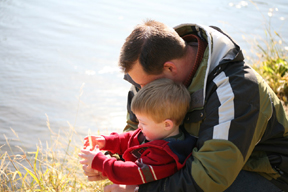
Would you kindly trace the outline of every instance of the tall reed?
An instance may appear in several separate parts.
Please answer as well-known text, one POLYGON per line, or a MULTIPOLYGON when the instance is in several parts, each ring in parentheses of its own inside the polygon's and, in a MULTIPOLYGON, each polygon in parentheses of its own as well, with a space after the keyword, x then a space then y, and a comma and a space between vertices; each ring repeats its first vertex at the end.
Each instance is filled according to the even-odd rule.
MULTIPOLYGON (((5 135, 6 140, 6 144, 0 146, 0 192, 29 191, 54 191, 58 192, 77 191, 103 191, 104 186, 112 182, 108 180, 93 182, 89 182, 83 172, 81 164, 79 162, 78 154, 83 145, 79 141, 79 136, 74 128, 76 123, 77 115, 73 126, 68 123, 69 129, 64 136, 62 132, 55 133, 50 126, 49 118, 47 114, 47 126, 50 131, 50 142, 46 141, 45 148, 40 140, 37 145, 37 149, 34 151, 26 151, 18 146, 17 154, 10 144, 9 141, 5 135), (75 140, 78 136, 78 141, 75 140)), ((12 128, 11 130, 18 139, 19 139, 17 134, 12 128)), ((80 90, 79 103, 83 86, 82 86, 80 90)))
MULTIPOLYGON (((251 46, 255 49, 251 51, 256 53, 257 57, 256 59, 251 59, 248 61, 253 63, 253 67, 267 82, 272 89, 283 102, 284 104, 288 105, 288 61, 288 51, 287 42, 284 41, 280 33, 273 29, 271 24, 271 20, 272 12, 267 13, 270 15, 267 20, 261 12, 264 22, 264 27, 265 37, 255 40, 251 46)), ((251 0, 249 1, 259 10, 257 4, 251 0)))
POLYGON ((275 31, 274 32, 269 28, 265 30, 266 40, 262 40, 261 42, 256 42, 258 50, 258 61, 257 59, 254 65, 254 68, 267 82, 272 89, 283 102, 287 105, 288 103, 288 72, 287 51, 284 44, 283 40, 280 35, 280 34, 275 31))
MULTIPOLYGON (((84 176, 82 168, 79 162, 78 153, 80 152, 81 146, 75 142, 72 137, 68 138, 59 134, 54 133, 49 126, 53 143, 49 146, 47 142, 45 149, 42 144, 38 144, 36 151, 29 152, 25 151, 20 147, 17 147, 22 151, 16 154, 12 151, 8 152, 9 151, 2 152, 3 145, 1 146, 0 151, 2 155, 0 157, 0 192, 21 191, 55 191, 59 192, 63 191, 102 191, 104 186, 111 182, 107 180, 96 182, 88 182, 87 178, 84 176), (67 150, 68 144, 69 146, 69 150, 67 150)), ((6 144, 10 149, 11 147, 7 139, 6 138, 6 144)), ((75 131, 71 126, 70 128, 70 133, 75 131)))

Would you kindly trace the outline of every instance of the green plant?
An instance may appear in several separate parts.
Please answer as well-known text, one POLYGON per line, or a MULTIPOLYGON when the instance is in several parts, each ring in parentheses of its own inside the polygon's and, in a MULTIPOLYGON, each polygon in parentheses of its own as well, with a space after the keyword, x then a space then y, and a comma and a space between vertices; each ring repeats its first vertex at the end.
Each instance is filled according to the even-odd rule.
POLYGON ((258 50, 260 50, 258 56, 258 60, 254 66, 254 68, 267 82, 272 89, 281 100, 287 105, 288 99, 288 67, 286 51, 284 48, 283 42, 281 36, 274 30, 274 36, 269 27, 266 31, 266 41, 256 42, 258 50))
MULTIPOLYGON (((257 41, 251 46, 255 48, 250 51, 252 52, 256 52, 257 58, 251 57, 248 56, 248 61, 253 63, 253 67, 267 82, 271 88, 276 94, 279 98, 281 100, 287 105, 288 103, 288 67, 287 58, 288 60, 287 53, 287 45, 285 48, 285 43, 282 38, 280 34, 276 31, 271 29, 271 17, 273 16, 273 12, 277 9, 271 8, 268 13, 268 20, 264 15, 264 14, 260 12, 262 15, 265 27, 265 39, 261 39, 260 41, 257 41)), ((251 0, 249 1, 255 6, 257 10, 260 10, 257 5, 258 4, 251 0)), ((246 38, 243 36, 244 40, 246 38)))

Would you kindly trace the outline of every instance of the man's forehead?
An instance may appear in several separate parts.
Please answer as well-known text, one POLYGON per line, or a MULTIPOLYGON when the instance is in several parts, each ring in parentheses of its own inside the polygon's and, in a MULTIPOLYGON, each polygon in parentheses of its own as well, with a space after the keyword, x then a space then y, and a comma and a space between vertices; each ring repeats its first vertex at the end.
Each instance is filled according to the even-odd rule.
POLYGON ((128 81, 129 82, 133 85, 139 88, 140 88, 140 85, 135 82, 130 76, 127 72, 124 76, 124 80, 128 81))
POLYGON ((139 62, 136 62, 128 73, 127 75, 129 76, 131 80, 128 82, 131 82, 134 86, 135 84, 137 85, 141 87, 142 87, 151 82, 164 76, 162 74, 156 75, 150 75, 145 72, 142 66, 139 62))
POLYGON ((141 85, 145 84, 148 79, 149 78, 146 78, 144 74, 140 73, 128 73, 128 74, 131 78, 132 82, 133 82, 138 85, 141 85))
POLYGON ((128 74, 132 80, 132 83, 133 81, 135 86, 135 84, 137 85, 141 87, 142 87, 151 82, 162 77, 163 76, 158 75, 157 77, 157 75, 153 75, 139 74, 139 76, 137 75, 132 76, 128 74))

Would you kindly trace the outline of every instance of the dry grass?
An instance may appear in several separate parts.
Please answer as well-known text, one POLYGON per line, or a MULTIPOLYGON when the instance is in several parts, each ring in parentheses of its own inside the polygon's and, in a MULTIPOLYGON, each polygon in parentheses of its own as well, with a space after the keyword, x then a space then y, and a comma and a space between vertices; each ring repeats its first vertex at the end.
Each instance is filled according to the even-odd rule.
POLYGON ((104 186, 110 183, 110 181, 106 180, 99 182, 88 182, 86 177, 84 176, 82 168, 79 162, 78 154, 82 146, 78 145, 74 141, 74 139, 77 134, 71 125, 69 133, 63 136, 59 133, 54 133, 50 127, 48 116, 47 119, 47 124, 51 134, 51 141, 54 141, 50 147, 47 142, 45 149, 40 142, 37 146, 37 150, 31 152, 25 151, 20 147, 18 147, 19 151, 16 155, 13 151, 7 139, 6 140, 6 147, 10 148, 10 152, 6 151, 2 151, 4 145, 0 146, 0 169, 0 192, 29 191, 75 191, 103 191, 104 186))

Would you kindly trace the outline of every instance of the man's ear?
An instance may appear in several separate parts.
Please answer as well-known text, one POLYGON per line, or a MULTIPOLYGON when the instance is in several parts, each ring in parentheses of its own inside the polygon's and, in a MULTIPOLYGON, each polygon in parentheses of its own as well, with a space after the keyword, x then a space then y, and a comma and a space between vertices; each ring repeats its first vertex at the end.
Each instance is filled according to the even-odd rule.
POLYGON ((170 76, 172 73, 173 77, 177 72, 177 68, 175 64, 171 61, 166 61, 168 62, 165 62, 163 66, 164 68, 164 73, 168 74, 171 73, 170 76))
POLYGON ((169 130, 173 128, 174 124, 174 122, 172 120, 168 119, 167 118, 164 122, 165 130, 169 130))

